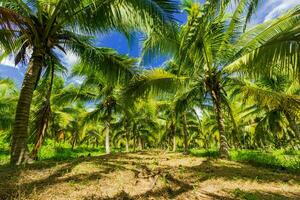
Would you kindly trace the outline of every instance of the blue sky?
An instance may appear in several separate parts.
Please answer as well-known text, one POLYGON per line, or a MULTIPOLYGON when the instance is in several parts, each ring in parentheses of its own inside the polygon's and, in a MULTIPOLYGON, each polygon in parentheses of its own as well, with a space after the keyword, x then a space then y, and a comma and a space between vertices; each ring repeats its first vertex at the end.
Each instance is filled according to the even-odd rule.
MULTIPOLYGON (((113 32, 108 34, 103 35, 99 35, 96 42, 97 46, 108 47, 112 48, 116 50, 122 54, 127 54, 134 57, 139 57, 140 53, 140 45, 138 39, 130 43, 129 45, 125 37, 119 33, 113 32)), ((257 12, 250 23, 253 24, 258 24, 263 22, 274 18, 280 15, 280 14, 288 9, 300 4, 300 0, 265 0, 263 4, 261 4, 257 12)), ((175 16, 177 20, 181 23, 185 23, 187 18, 186 13, 180 13, 175 16)), ((148 68, 160 66, 165 60, 165 58, 160 58, 160 59, 152 62, 150 66, 145 66, 148 68)), ((70 60, 71 62, 75 59, 72 55, 69 58, 65 58, 65 60, 70 60)), ((204 0, 199 0, 202 1, 204 0)))
MULTIPOLYGON (((140 44, 139 39, 132 41, 129 45, 126 39, 122 34, 116 32, 112 32, 104 35, 98 35, 96 42, 96 46, 108 47, 112 48, 122 54, 126 54, 134 57, 138 57, 140 53, 140 44)), ((276 17, 286 10, 300 4, 300 0, 265 0, 259 8, 257 12, 253 18, 250 24, 258 24, 276 17)), ((0 76, 14 78, 20 84, 21 79, 25 69, 23 68, 19 69, 15 68, 12 56, 0 62, 0 76)), ((78 59, 75 55, 68 51, 67 55, 63 55, 62 58, 63 63, 68 66, 72 66, 78 59)), ((165 60, 165 58, 161 58, 153 62, 152 62, 150 66, 145 66, 148 68, 156 67, 162 64, 165 60)), ((186 15, 183 13, 176 15, 176 19, 183 24, 186 20, 186 15)))

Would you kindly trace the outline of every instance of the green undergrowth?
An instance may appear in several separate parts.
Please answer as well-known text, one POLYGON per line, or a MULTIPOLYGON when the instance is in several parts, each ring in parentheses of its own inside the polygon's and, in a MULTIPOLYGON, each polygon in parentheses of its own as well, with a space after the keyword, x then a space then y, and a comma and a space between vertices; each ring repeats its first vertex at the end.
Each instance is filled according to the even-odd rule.
MULTIPOLYGON (((96 156, 102 155, 105 154, 105 149, 102 147, 96 147, 84 145, 78 146, 73 149, 71 145, 67 143, 54 143, 51 141, 47 141, 42 147, 38 155, 39 160, 46 160, 61 161, 70 159, 74 159, 79 157, 96 156)), ((10 155, 9 150, 9 146, 6 144, 4 144, 0 146, 0 165, 7 164, 9 161, 9 157, 10 155)), ((111 151, 113 153, 122 151, 122 149, 117 149, 113 148, 111 151)), ((31 148, 30 144, 28 148, 31 148)))
POLYGON ((264 199, 269 200, 288 200, 292 199, 292 198, 283 194, 274 193, 270 192, 256 191, 245 191, 239 188, 237 188, 232 192, 234 197, 234 199, 243 200, 260 200, 264 199))
MULTIPOLYGON (((296 172, 300 172, 300 151, 296 151, 274 150, 270 151, 256 150, 230 150, 230 156, 231 160, 239 162, 244 162, 249 163, 256 166, 260 166, 264 167, 273 168, 277 170, 284 170, 296 172)), ((42 147, 39 153, 39 160, 48 160, 61 161, 71 159, 75 159, 81 157, 93 156, 97 156, 105 154, 105 149, 102 147, 96 147, 84 145, 72 149, 71 145, 67 143, 55 143, 52 141, 47 141, 42 147)), ((208 150, 202 149, 191 149, 190 152, 191 155, 199 157, 207 157, 216 158, 218 157, 218 153, 217 149, 212 149, 208 150)), ((0 165, 7 164, 9 161, 9 147, 6 143, 1 143, 0 150, 0 165)), ((124 151, 122 149, 112 149, 112 153, 124 151)))
MULTIPOLYGON (((300 151, 296 151, 274 150, 270 151, 254 150, 230 150, 230 159, 234 161, 241 162, 246 162, 256 166, 260 166, 265 167, 296 172, 300 172, 300 151)), ((208 150, 200 149, 193 149, 189 152, 193 155, 199 157, 208 157, 217 158, 219 154, 216 149, 208 150)))

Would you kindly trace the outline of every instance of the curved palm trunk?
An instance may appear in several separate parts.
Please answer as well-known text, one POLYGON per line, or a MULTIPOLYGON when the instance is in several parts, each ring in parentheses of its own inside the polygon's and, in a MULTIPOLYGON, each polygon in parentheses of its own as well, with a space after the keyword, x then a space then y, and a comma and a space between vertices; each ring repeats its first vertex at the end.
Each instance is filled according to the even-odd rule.
POLYGON ((222 158, 227 159, 229 158, 229 154, 228 145, 226 137, 225 132, 224 120, 222 111, 221 106, 221 102, 220 95, 218 90, 212 90, 211 93, 212 97, 217 120, 220 137, 220 146, 219 151, 221 159, 222 158))
POLYGON ((34 146, 30 154, 30 157, 35 160, 38 160, 38 156, 37 155, 41 147, 45 137, 46 131, 47 133, 49 119, 51 111, 50 99, 51 95, 54 78, 54 66, 52 66, 51 73, 51 79, 49 85, 49 90, 47 91, 46 100, 44 103, 44 105, 40 111, 41 113, 38 114, 42 115, 41 120, 37 126, 38 128, 37 132, 36 139, 34 146))
POLYGON ((43 56, 38 50, 34 50, 31 58, 29 64, 27 71, 25 75, 20 94, 16 110, 14 130, 12 136, 11 152, 11 156, 10 163, 13 165, 19 165, 23 163, 27 162, 28 157, 27 148, 28 130, 28 126, 30 110, 33 94, 37 80, 39 72, 43 65, 43 56))
POLYGON ((46 105, 47 109, 46 107, 45 113, 42 120, 41 125, 38 129, 36 139, 36 141, 32 150, 30 154, 30 157, 35 160, 38 160, 38 156, 37 155, 42 145, 44 138, 45 135, 48 127, 49 114, 50 110, 50 104, 46 105))

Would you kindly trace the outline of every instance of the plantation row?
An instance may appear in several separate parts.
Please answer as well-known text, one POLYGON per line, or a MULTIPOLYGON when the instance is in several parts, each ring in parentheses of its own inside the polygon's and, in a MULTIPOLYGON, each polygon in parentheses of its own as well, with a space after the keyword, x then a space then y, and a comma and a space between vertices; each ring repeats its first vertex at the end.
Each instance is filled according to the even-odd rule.
POLYGON ((0 79, 0 129, 1 143, 5 152, 10 148, 10 161, 13 166, 37 160, 44 142, 51 141, 53 145, 68 144, 74 149, 79 146, 104 147, 107 154, 111 153, 111 147, 132 151, 153 148, 167 149, 175 151, 179 148, 188 153, 189 149, 203 148, 207 150, 217 147, 219 156, 223 158, 235 157, 229 154, 229 149, 257 149, 262 150, 283 149, 289 151, 300 150, 300 89, 299 85, 300 57, 300 7, 296 6, 278 17, 250 27, 249 23, 259 4, 260 0, 243 0, 239 1, 223 0, 197 1, 185 0, 180 4, 174 0, 142 0, 110 1, 96 0, 14 1, 0 0, 0 40, 1 58, 14 55, 16 65, 28 67, 21 88, 17 88, 11 79, 0 79), (130 41, 136 32, 143 33, 141 58, 133 58, 127 55, 121 55, 112 49, 95 46, 95 36, 100 33, 108 33, 112 30, 124 33, 130 41), (166 55, 168 59, 160 68, 148 70, 141 66, 166 55), (73 66, 64 66, 61 55, 70 53, 78 56, 78 62, 73 66), (181 24, 176 21, 174 15, 184 11, 187 15, 187 23, 181 24))

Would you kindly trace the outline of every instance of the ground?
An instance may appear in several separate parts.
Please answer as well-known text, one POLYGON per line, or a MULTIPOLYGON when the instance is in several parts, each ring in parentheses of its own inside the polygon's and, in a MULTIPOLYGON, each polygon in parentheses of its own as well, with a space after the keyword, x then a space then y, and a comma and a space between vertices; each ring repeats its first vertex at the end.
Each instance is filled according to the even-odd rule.
POLYGON ((160 151, 152 151, 154 152, 122 153, 92 157, 87 156, 76 159, 57 162, 53 161, 43 161, 16 170, 8 166, 4 166, 0 168, 0 199, 38 199, 49 200, 68 199, 72 200, 79 199, 89 200, 158 199, 172 199, 185 200, 201 199, 205 200, 214 199, 245 199, 249 200, 262 199, 300 199, 300 174, 284 171, 280 171, 268 168, 256 167, 248 164, 209 158, 201 158, 179 153, 168 153, 160 151))

